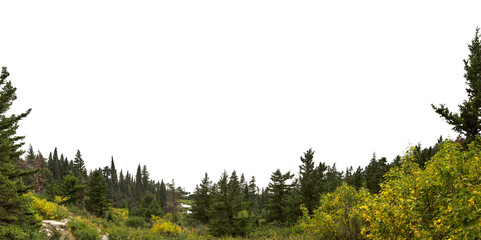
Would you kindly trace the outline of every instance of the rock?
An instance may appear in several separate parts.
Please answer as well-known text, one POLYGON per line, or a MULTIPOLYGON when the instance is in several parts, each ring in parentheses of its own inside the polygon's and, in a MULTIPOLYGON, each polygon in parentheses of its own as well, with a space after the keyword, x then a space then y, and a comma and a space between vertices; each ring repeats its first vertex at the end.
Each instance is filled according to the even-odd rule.
POLYGON ((71 233, 67 228, 68 219, 64 219, 61 221, 49 220, 45 220, 41 221, 42 225, 41 231, 45 232, 48 238, 50 238, 53 236, 57 236, 59 240, 60 238, 61 240, 68 239, 74 239, 72 234, 71 233))

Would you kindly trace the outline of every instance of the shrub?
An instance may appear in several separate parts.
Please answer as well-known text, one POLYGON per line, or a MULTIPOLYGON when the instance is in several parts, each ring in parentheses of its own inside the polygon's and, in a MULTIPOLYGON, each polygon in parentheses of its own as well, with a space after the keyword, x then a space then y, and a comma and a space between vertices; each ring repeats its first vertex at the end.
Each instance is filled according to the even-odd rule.
POLYGON ((74 236, 79 240, 99 240, 101 239, 99 231, 95 228, 95 226, 87 220, 79 217, 74 217, 76 218, 71 219, 68 224, 67 226, 71 229, 74 236))
POLYGON ((370 200, 370 195, 367 189, 362 188, 358 191, 353 187, 344 183, 332 193, 328 193, 322 196, 320 201, 320 205, 313 213, 313 217, 309 216, 308 210, 302 205, 303 217, 300 222, 300 227, 305 231, 304 233, 306 238, 319 239, 364 239, 361 233, 363 222, 361 212, 361 206, 370 200))
POLYGON ((54 203, 50 202, 45 199, 41 199, 33 195, 31 195, 32 199, 33 199, 32 203, 32 207, 37 211, 41 218, 42 219, 54 219, 56 215, 57 207, 58 206, 54 203))
POLYGON ((116 208, 111 208, 107 213, 107 218, 111 221, 115 223, 125 222, 128 218, 129 217, 129 213, 128 209, 116 208))
POLYGON ((425 170, 420 169, 411 154, 404 157, 401 166, 394 168, 386 175, 387 179, 381 186, 381 192, 364 206, 366 219, 370 225, 363 230, 369 239, 390 239, 394 238, 403 239, 476 239, 481 237, 481 215, 477 209, 481 209, 481 140, 477 139, 466 147, 450 141, 444 142, 438 152, 431 160, 427 162, 425 170))
POLYGON ((135 216, 131 216, 129 217, 128 217, 125 223, 126 226, 135 228, 139 228, 144 227, 146 223, 144 218, 142 217, 135 216))
POLYGON ((41 219, 39 220, 49 220, 58 219, 58 220, 66 218, 70 216, 71 214, 68 209, 64 206, 60 206, 55 203, 47 201, 46 199, 41 199, 31 194, 30 195, 33 200, 31 205, 34 210, 36 210, 41 219))
POLYGON ((169 221, 164 220, 161 218, 156 216, 152 216, 151 220, 152 224, 151 232, 155 234, 159 233, 160 234, 165 235, 178 234, 182 232, 182 231, 181 227, 169 221))

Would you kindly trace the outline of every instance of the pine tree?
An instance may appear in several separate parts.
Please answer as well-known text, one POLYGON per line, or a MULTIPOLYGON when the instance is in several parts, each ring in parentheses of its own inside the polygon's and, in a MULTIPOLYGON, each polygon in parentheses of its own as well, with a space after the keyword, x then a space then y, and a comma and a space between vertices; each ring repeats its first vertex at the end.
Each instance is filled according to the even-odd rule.
POLYGON ((470 52, 468 59, 464 61, 464 65, 465 73, 464 77, 468 86, 466 90, 468 94, 468 99, 463 102, 459 107, 459 113, 452 113, 443 103, 438 107, 432 106, 436 113, 446 120, 448 124, 453 125, 453 130, 465 136, 467 142, 474 140, 476 136, 478 136, 481 130, 481 43, 480 39, 479 28, 476 28, 475 36, 470 45, 468 45, 470 52))
POLYGON ((387 173, 389 169, 389 166, 386 158, 376 159, 376 155, 374 153, 373 156, 368 166, 366 166, 364 173, 364 178, 366 182, 366 186, 372 194, 376 194, 379 193, 380 189, 380 184, 384 181, 384 177, 385 173, 387 173))
POLYGON ((166 186, 163 180, 162 180, 160 184, 159 197, 160 195, 160 202, 162 209, 165 209, 167 206, 167 191, 166 186))
POLYGON ((228 175, 226 171, 224 171, 221 176, 215 187, 211 209, 209 228, 213 235, 217 236, 226 235, 233 235, 235 229, 233 225, 230 220, 233 218, 232 205, 229 198, 229 193, 230 191, 229 186, 228 175))
POLYGON ((287 222, 290 219, 288 219, 290 208, 289 200, 289 196, 292 190, 290 184, 286 182, 290 180, 295 176, 289 172, 282 174, 278 168, 271 176, 271 181, 268 185, 268 201, 267 205, 268 213, 268 217, 269 221, 273 221, 281 223, 287 222))
POLYGON ((141 173, 141 178, 142 194, 143 194, 149 190, 149 179, 150 175, 147 169, 146 165, 143 165, 141 173))
POLYGON ((30 143, 27 153, 26 160, 28 163, 32 163, 36 156, 32 146, 30 143))
POLYGON ((206 225, 209 221, 209 213, 211 205, 211 188, 212 182, 209 180, 207 172, 201 182, 200 186, 197 185, 193 194, 193 203, 191 207, 192 215, 193 218, 206 225))
POLYGON ((69 171, 69 175, 68 173, 64 178, 59 190, 59 195, 65 200, 64 202, 68 204, 75 204, 83 198, 83 196, 79 194, 86 186, 87 185, 80 185, 78 180, 75 176, 72 171, 69 171))
POLYGON ((18 115, 12 114, 8 116, 7 113, 16 97, 16 88, 12 86, 11 82, 6 80, 9 74, 4 66, 0 75, 0 176, 0 239, 29 239, 31 233, 35 232, 35 228, 39 226, 33 215, 30 205, 31 198, 25 195, 32 187, 25 187, 20 177, 34 174, 37 170, 25 171, 21 170, 13 163, 21 158, 20 157, 24 152, 20 149, 23 144, 24 137, 15 135, 19 125, 19 121, 26 117, 30 113, 31 109, 18 115))
POLYGON ((136 173, 135 182, 135 198, 136 200, 140 200, 143 192, 142 185, 142 180, 141 167, 139 163, 136 173))
POLYGON ((73 163, 73 168, 75 176, 78 178, 81 183, 85 183, 86 179, 86 175, 87 173, 84 161, 81 154, 80 150, 77 150, 73 163))
POLYGON ((85 200, 86 204, 86 208, 91 212, 97 216, 102 217, 104 213, 110 206, 110 204, 107 198, 108 191, 108 187, 105 179, 102 173, 102 169, 99 169, 94 171, 90 174, 90 178, 88 183, 86 196, 89 198, 85 200))
POLYGON ((311 148, 305 152, 303 158, 301 155, 300 159, 302 163, 299 167, 299 189, 301 197, 301 201, 305 206, 308 210, 311 215, 313 211, 317 206, 320 199, 320 185, 321 181, 319 172, 316 170, 314 160, 313 162, 314 152, 311 148))

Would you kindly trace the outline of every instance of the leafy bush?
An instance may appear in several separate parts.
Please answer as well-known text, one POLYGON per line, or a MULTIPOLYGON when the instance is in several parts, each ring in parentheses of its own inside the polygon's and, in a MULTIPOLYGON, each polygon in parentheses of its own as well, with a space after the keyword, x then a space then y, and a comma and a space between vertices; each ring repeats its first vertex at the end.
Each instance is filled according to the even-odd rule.
POLYGON ((60 206, 55 203, 47 201, 46 199, 41 199, 36 196, 32 194, 30 194, 33 200, 31 204, 32 208, 37 211, 41 219, 49 220, 58 219, 58 220, 66 218, 70 216, 71 214, 68 209, 64 206, 60 206))
POLYGON ((40 231, 38 231, 38 228, 31 226, 22 226, 10 224, 11 225, 4 225, 0 226, 0 238, 3 239, 13 239, 38 240, 42 240, 46 239, 45 233, 40 231))
POLYGON ((67 226, 71 229, 74 236, 79 240, 96 240, 96 239, 100 240, 101 238, 99 232, 92 223, 85 219, 83 219, 79 217, 74 217, 76 218, 71 219, 68 224, 67 226))
POLYGON ((370 200, 370 195, 367 189, 362 188, 358 191, 353 187, 344 183, 332 193, 328 193, 322 196, 320 201, 320 205, 313 213, 313 217, 309 216, 308 210, 303 206, 301 207, 303 212, 303 217, 300 222, 300 226, 305 232, 304 234, 306 238, 315 239, 364 239, 361 233, 363 222, 361 212, 361 206, 370 200))
POLYGON ((37 211, 41 218, 42 219, 54 219, 56 214, 57 205, 54 203, 50 202, 45 199, 41 199, 33 195, 31 195, 32 199, 33 199, 32 203, 32 207, 37 211))
POLYGON ((111 222, 118 223, 124 222, 128 219, 129 215, 129 213, 128 209, 116 208, 112 208, 106 213, 107 217, 111 222))
POLYGON ((129 227, 138 228, 144 227, 146 223, 144 218, 142 217, 134 216, 129 216, 125 222, 125 225, 129 227))
POLYGON ((367 237, 371 239, 475 239, 481 237, 481 215, 479 209, 481 209, 481 140, 478 139, 465 148, 461 144, 448 141, 442 144, 437 154, 427 163, 424 171, 416 164, 411 154, 403 158, 402 166, 392 169, 387 175, 387 180, 382 184, 380 193, 364 206, 364 214, 369 224, 364 230, 367 237))
POLYGON ((182 231, 181 227, 169 221, 164 220, 161 218, 156 216, 152 216, 151 221, 152 223, 151 232, 155 234, 160 233, 158 234, 167 235, 178 234, 182 232, 182 231))

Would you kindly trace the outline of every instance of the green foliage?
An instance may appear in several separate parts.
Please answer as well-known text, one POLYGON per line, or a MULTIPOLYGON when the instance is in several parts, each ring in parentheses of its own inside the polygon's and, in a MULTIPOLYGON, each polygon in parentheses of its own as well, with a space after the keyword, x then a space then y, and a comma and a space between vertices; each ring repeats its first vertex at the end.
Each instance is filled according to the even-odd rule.
POLYGON ((129 213, 128 209, 111 208, 108 212, 107 214, 109 221, 113 222, 118 224, 124 222, 128 219, 129 215, 129 213))
POLYGON ((291 198, 292 196, 292 185, 286 181, 293 179, 293 175, 289 172, 282 174, 278 168, 271 176, 271 181, 268 186, 269 191, 267 208, 268 212, 268 217, 269 221, 274 221, 280 223, 284 223, 288 221, 291 210, 292 211, 296 204, 292 204, 291 198))
POLYGON ((313 215, 311 216, 306 208, 302 205, 303 213, 303 217, 299 224, 304 231, 304 237, 308 239, 351 239, 353 240, 366 238, 361 233, 363 225, 361 210, 361 206, 368 202, 371 196, 366 189, 362 188, 358 191, 355 188, 344 183, 332 193, 327 193, 321 197, 319 208, 315 209, 313 215))
POLYGON ((35 229, 32 229, 32 227, 28 225, 15 225, 11 224, 13 225, 4 225, 0 226, 0 233, 1 239, 18 240, 42 240, 46 239, 45 233, 39 231, 35 229))
POLYGON ((247 205, 244 201, 242 189, 241 189, 239 180, 235 171, 228 177, 227 172, 224 171, 219 181, 214 187, 210 213, 209 214, 209 225, 211 233, 216 236, 231 235, 245 235, 250 231, 250 227, 252 224, 252 219, 246 211, 247 205))
POLYGON ((102 174, 102 170, 94 170, 90 176, 90 179, 88 185, 87 191, 86 208, 97 216, 102 216, 105 211, 110 207, 109 201, 107 198, 108 189, 106 181, 102 174))
POLYGON ((146 224, 145 218, 136 216, 129 216, 125 222, 125 225, 129 227, 138 228, 144 227, 146 224))
POLYGON ((369 164, 365 169, 364 174, 364 179, 366 184, 366 188, 373 194, 377 194, 380 190, 380 185, 384 180, 384 176, 389 170, 390 166, 387 162, 387 158, 376 159, 376 155, 374 153, 373 156, 369 164))
POLYGON ((382 185, 381 192, 366 204, 364 215, 369 224, 364 230, 368 238, 375 239, 397 238, 410 239, 475 239, 481 237, 481 215, 477 209, 481 209, 481 161, 481 140, 477 139, 467 146, 466 151, 461 144, 448 141, 442 144, 438 152, 431 160, 427 162, 425 170, 421 169, 410 154, 403 158, 403 162, 400 167, 396 167, 389 172, 387 179, 382 185))
POLYGON ((18 115, 13 114, 7 117, 7 113, 16 98, 16 88, 12 86, 11 82, 6 80, 9 74, 4 66, 0 75, 0 171, 0 238, 12 239, 17 237, 23 239, 22 235, 29 236, 28 231, 37 231, 39 225, 33 214, 30 204, 32 200, 30 196, 24 195, 32 188, 24 186, 22 181, 22 177, 35 174, 38 170, 24 171, 14 164, 14 161, 18 161, 23 153, 19 148, 24 144, 20 141, 25 137, 16 136, 19 121, 26 117, 30 113, 30 109, 25 112, 18 115))
POLYGON ((66 204, 76 204, 78 200, 82 198, 82 196, 78 194, 81 191, 87 186, 85 185, 79 185, 78 180, 75 176, 72 171, 69 171, 69 175, 68 173, 63 179, 63 181, 60 187, 59 192, 60 196, 64 199, 66 204))
POLYGON ((438 107, 432 106, 436 113, 446 120, 448 124, 452 125, 454 131, 466 136, 467 143, 473 140, 478 136, 481 130, 481 50, 481 44, 479 32, 479 28, 477 28, 475 35, 470 45, 468 45, 470 52, 468 59, 464 61, 465 77, 468 87, 466 90, 468 94, 468 99, 463 102, 459 107, 459 113, 452 113, 443 103, 438 107))
POLYGON ((143 217, 145 220, 149 220, 152 215, 160 216, 164 215, 160 204, 155 195, 147 191, 141 199, 139 207, 134 211, 132 215, 143 217))
POLYGON ((313 159, 314 155, 314 151, 311 149, 305 152, 303 158, 301 155, 300 159, 302 163, 299 167, 299 190, 302 202, 311 214, 316 207, 317 207, 321 191, 322 184, 321 186, 322 175, 324 170, 320 170, 323 166, 321 163, 319 168, 316 168, 313 159))
POLYGON ((101 239, 99 231, 98 231, 92 223, 85 219, 83 219, 79 217, 74 217, 76 218, 71 219, 67 225, 71 230, 73 234, 76 238, 78 240, 99 240, 101 239))
POLYGON ((211 205, 211 198, 212 184, 208 177, 207 173, 205 173, 205 177, 202 179, 201 184, 196 186, 193 196, 193 202, 191 212, 192 210, 192 217, 198 221, 203 224, 207 224, 209 221, 209 213, 211 205))

